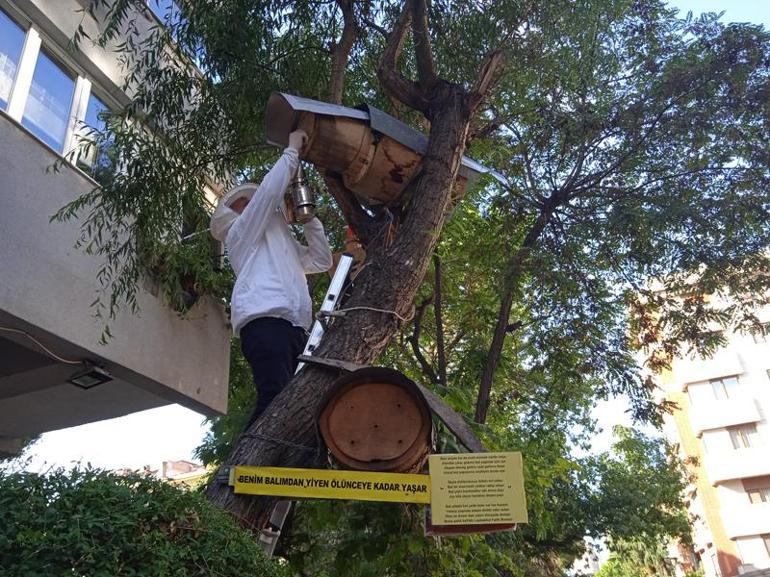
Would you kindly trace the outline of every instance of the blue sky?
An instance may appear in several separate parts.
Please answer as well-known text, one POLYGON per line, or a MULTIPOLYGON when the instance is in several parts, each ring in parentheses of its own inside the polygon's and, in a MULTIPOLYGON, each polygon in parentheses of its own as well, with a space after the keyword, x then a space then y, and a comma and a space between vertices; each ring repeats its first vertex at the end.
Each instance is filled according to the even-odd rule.
POLYGON ((764 0, 669 0, 669 5, 679 9, 683 15, 690 10, 696 15, 705 12, 725 12, 722 20, 726 22, 750 22, 763 25, 770 30, 770 1, 764 0))
MULTIPOLYGON (((48 433, 30 450, 28 470, 39 471, 58 466, 69 467, 78 462, 104 468, 117 468, 124 467, 139 468, 146 464, 154 466, 165 460, 192 459, 192 451, 200 443, 206 432, 201 415, 177 405, 172 405, 119 418, 48 433)), ((726 12, 722 19, 727 22, 750 22, 762 24, 770 30, 770 0, 674 0, 668 3, 684 12, 691 11, 696 15, 705 12, 726 12)), ((596 439, 595 448, 604 448, 610 443, 610 428, 616 424, 628 424, 628 419, 624 418, 625 403, 621 398, 601 404, 595 414, 606 431, 596 439)))

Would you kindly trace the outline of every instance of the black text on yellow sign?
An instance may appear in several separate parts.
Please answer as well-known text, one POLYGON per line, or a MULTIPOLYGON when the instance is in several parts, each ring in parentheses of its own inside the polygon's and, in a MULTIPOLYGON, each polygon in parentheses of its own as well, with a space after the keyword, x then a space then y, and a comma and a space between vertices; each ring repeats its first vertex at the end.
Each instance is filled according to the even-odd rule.
POLYGON ((231 469, 230 481, 235 493, 246 494, 306 498, 348 499, 372 501, 401 502, 430 504, 430 479, 428 475, 332 470, 237 466, 231 469))
POLYGON ((523 464, 521 452, 500 452, 496 453, 477 453, 434 455, 429 456, 429 466, 433 487, 431 507, 432 522, 437 525, 476 525, 526 523, 528 519, 523 479, 523 464))

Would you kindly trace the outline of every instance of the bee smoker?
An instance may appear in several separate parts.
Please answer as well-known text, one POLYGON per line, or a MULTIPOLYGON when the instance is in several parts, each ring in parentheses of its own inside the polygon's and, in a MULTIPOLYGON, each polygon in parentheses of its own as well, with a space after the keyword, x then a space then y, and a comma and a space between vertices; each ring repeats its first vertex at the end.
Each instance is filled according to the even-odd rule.
POLYGON ((290 185, 289 190, 285 196, 285 212, 286 220, 290 223, 304 224, 310 221, 315 215, 315 197, 313 190, 309 187, 305 181, 301 162, 300 161, 295 176, 290 185))

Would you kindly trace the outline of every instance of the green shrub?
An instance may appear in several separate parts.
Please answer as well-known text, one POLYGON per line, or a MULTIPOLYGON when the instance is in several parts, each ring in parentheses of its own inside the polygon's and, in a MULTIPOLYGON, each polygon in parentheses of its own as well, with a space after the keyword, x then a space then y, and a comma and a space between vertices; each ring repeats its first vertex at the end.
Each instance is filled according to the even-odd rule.
POLYGON ((89 469, 65 472, 60 470, 43 475, 28 473, 0 473, 0 576, 47 577, 57 576, 82 577, 145 576, 159 577, 172 576, 227 576, 282 577, 286 574, 278 564, 264 556, 253 535, 240 527, 228 516, 208 503, 202 495, 179 489, 151 478, 138 475, 124 476, 89 469))

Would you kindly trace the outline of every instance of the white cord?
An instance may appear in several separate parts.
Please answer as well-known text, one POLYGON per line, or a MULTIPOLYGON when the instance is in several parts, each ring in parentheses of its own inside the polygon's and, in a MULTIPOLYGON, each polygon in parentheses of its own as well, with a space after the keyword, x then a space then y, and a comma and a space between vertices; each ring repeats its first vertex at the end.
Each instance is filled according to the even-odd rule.
POLYGON ((34 342, 49 355, 55 359, 61 362, 68 364, 82 364, 83 361, 77 360, 71 360, 65 359, 59 356, 54 353, 33 336, 26 332, 22 330, 8 327, 4 327, 0 326, 0 331, 3 331, 21 334, 34 342))
POLYGON ((393 315, 403 322, 408 323, 410 319, 407 319, 392 310, 381 309, 363 306, 357 306, 344 309, 329 311, 319 311, 318 315, 333 317, 334 316, 345 316, 346 312, 358 310, 365 310, 393 315))

